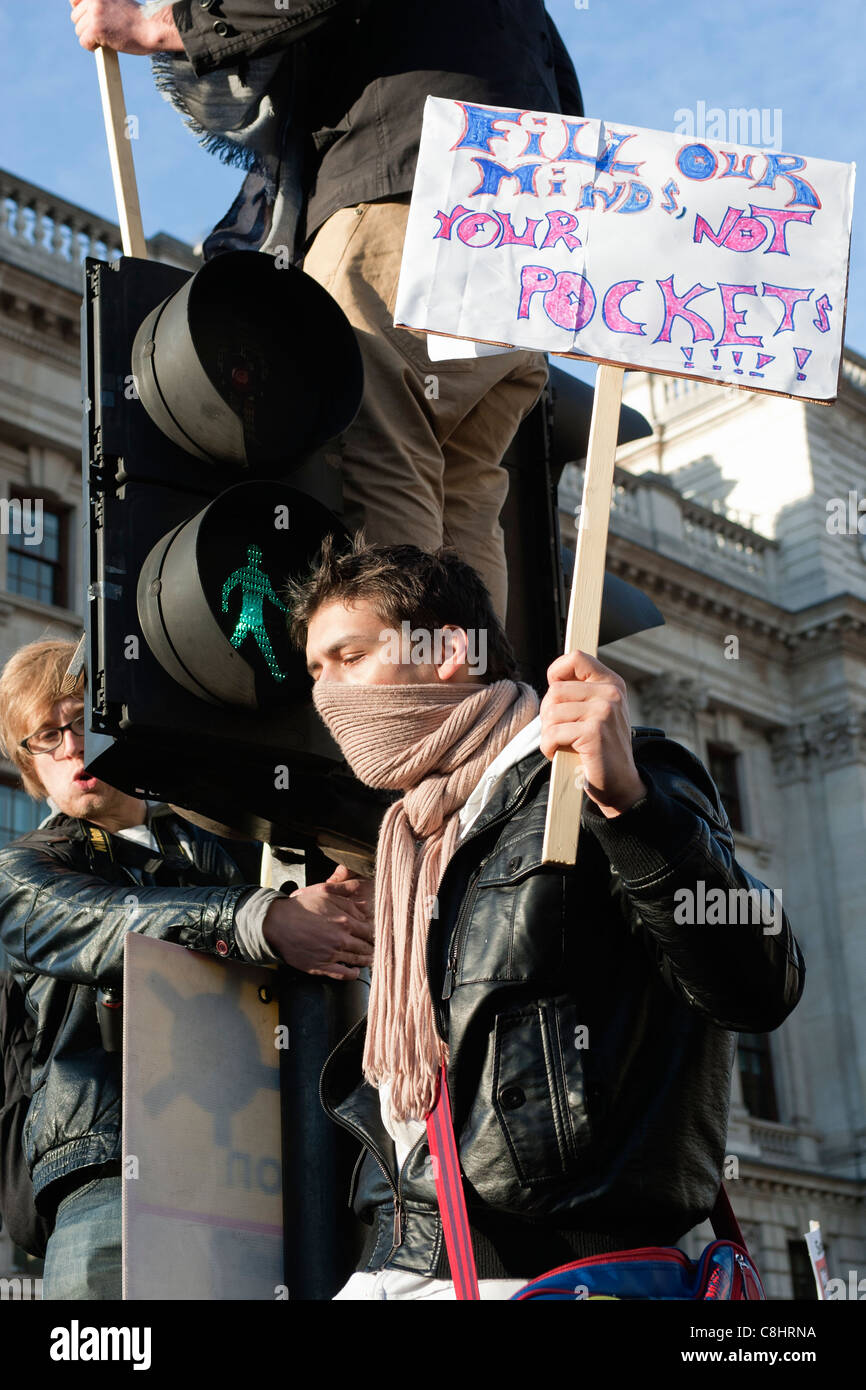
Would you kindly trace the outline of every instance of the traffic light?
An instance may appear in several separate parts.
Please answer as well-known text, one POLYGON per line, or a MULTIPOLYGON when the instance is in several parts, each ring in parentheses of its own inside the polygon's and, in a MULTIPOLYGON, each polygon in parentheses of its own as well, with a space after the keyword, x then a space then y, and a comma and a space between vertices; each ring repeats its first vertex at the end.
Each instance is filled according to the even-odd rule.
POLYGON ((215 258, 193 275, 162 264, 127 257, 111 263, 87 260, 83 316, 85 425, 83 446, 88 586, 86 617, 89 716, 84 759, 92 773, 123 790, 169 801, 208 821, 278 844, 314 842, 368 851, 387 800, 348 776, 341 754, 312 708, 303 656, 290 643, 284 594, 285 579, 307 569, 326 533, 343 531, 325 500, 339 507, 339 489, 320 447, 349 424, 360 402, 363 374, 355 333, 332 298, 308 276, 256 252, 236 252, 215 258))
MULTIPOLYGON (((565 465, 586 456, 595 389, 551 362, 549 383, 535 408, 524 419, 502 461, 509 474, 509 490, 500 520, 505 536, 509 596, 506 627, 524 677, 544 690, 547 667, 562 650, 574 552, 561 545, 558 518, 557 489, 565 465)), ((654 603, 636 587, 609 572, 605 574, 599 645, 663 623, 664 619, 654 603)), ((621 407, 618 435, 619 444, 653 434, 651 425, 633 407, 621 407)))

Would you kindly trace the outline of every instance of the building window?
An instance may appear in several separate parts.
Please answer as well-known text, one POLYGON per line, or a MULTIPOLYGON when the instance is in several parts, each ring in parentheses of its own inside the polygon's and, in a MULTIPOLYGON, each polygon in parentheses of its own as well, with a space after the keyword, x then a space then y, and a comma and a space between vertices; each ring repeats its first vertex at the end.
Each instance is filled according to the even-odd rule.
POLYGON ((743 819, 739 771, 739 754, 719 745, 709 744, 707 750, 707 759, 709 772, 718 789, 724 807, 733 830, 744 831, 745 827, 743 819))
POLYGON ((20 787, 10 781, 2 780, 0 784, 0 845, 4 845, 33 829, 50 813, 50 809, 45 801, 36 801, 20 787))
MULTIPOLYGON (((50 812, 47 802, 36 802, 19 786, 8 780, 0 780, 0 845, 3 845, 37 827, 50 812)), ((5 968, 5 954, 0 944, 0 969, 5 968)))
POLYGON ((778 1116, 768 1035, 764 1034, 739 1033, 738 1038, 738 1056, 744 1102, 749 1113, 755 1117, 777 1121, 778 1116))
MULTIPOLYGON (((8 541, 7 590, 49 605, 65 607, 67 603, 67 531, 65 510, 42 500, 42 533, 39 545, 29 544, 20 527, 11 527, 8 541)), ((10 496, 10 504, 27 500, 10 496)))
MULTIPOLYGON (((817 1288, 806 1241, 801 1239, 789 1239, 787 1243, 792 1285, 792 1298, 799 1301, 818 1300, 817 1288)), ((827 1253, 825 1246, 825 1258, 827 1253)))

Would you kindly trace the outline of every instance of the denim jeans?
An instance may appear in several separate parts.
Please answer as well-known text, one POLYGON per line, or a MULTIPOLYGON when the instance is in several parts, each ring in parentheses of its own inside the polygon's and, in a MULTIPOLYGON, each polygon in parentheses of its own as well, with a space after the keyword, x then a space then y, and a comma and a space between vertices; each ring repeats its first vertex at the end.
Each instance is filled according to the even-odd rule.
POLYGON ((62 1200, 57 1209, 54 1229, 47 1246, 43 1276, 43 1300, 67 1301, 76 1300, 119 1300, 122 1294, 121 1223, 121 1176, 109 1176, 94 1179, 77 1188, 62 1200))

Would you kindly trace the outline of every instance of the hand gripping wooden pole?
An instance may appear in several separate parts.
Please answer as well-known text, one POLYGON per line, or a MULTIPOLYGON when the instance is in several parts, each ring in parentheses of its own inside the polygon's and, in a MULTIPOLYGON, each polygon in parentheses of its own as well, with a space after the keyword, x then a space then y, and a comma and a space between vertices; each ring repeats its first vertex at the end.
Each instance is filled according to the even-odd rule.
POLYGON ((131 144, 128 134, 126 111, 118 55, 113 49, 101 47, 94 50, 99 82, 123 251, 125 255, 146 258, 147 250, 142 223, 131 144))
MULTIPOLYGON (((565 638, 565 653, 580 651, 597 656, 606 551, 624 369, 603 365, 598 367, 588 446, 587 461, 565 638)), ((579 754, 561 750, 554 754, 541 862, 573 866, 576 861, 583 793, 583 779, 579 754)))

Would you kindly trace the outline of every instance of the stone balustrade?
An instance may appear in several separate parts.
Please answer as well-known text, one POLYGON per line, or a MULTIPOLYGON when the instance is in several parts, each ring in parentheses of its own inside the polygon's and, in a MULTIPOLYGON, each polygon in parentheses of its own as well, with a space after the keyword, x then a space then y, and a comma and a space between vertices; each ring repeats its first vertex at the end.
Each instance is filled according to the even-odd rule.
POLYGON ((816 1166, 819 1162, 819 1137, 815 1132, 772 1121, 749 1116, 747 1123, 752 1144, 759 1150, 763 1161, 798 1168, 816 1166))
MULTIPOLYGON (((84 259, 89 256, 110 261, 121 254, 121 236, 117 225, 4 170, 0 170, 0 259, 75 291, 81 293, 84 259)), ((147 241, 150 257, 194 270, 199 262, 189 245, 162 232, 147 241)))
MULTIPOLYGON (((709 508, 683 497, 670 482, 655 474, 633 474, 617 466, 612 497, 610 525, 613 532, 773 602, 775 594, 777 542, 752 530, 729 511, 709 508)), ((571 463, 564 469, 559 491, 560 507, 576 517, 583 489, 583 467, 571 463)))

